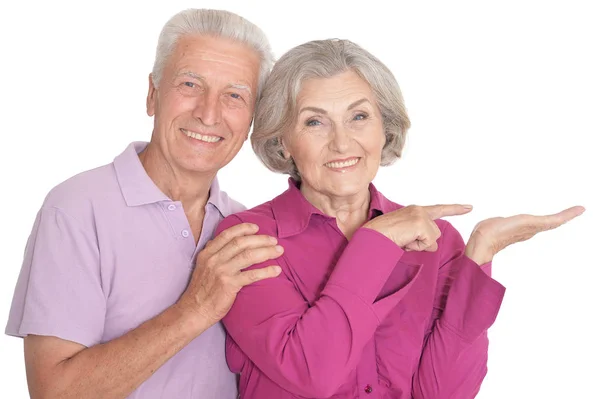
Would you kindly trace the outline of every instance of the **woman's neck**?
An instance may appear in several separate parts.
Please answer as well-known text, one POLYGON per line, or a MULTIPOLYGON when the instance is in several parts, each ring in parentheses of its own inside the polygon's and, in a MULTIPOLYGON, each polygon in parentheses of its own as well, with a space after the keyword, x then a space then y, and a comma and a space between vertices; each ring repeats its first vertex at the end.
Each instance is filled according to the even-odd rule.
POLYGON ((301 184, 300 190, 306 199, 313 205, 326 215, 335 217, 338 227, 347 238, 349 240, 355 232, 359 228, 368 220, 370 205, 370 193, 368 187, 353 195, 340 197, 330 195, 314 190, 306 184, 301 184))

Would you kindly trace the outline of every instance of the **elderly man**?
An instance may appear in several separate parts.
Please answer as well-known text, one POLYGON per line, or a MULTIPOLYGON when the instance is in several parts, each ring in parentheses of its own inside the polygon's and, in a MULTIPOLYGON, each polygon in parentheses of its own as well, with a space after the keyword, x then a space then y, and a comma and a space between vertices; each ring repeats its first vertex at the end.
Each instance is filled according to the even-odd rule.
POLYGON ((161 32, 147 99, 147 113, 155 119, 150 143, 133 143, 111 164, 77 175, 52 189, 38 214, 27 247, 6 330, 7 334, 24 337, 28 384, 32 398, 236 398, 237 392, 235 376, 227 369, 224 356, 225 336, 219 321, 226 314, 241 287, 261 279, 274 277, 280 273, 278 266, 243 272, 247 266, 279 257, 282 250, 270 236, 256 235, 257 227, 248 223, 229 229, 210 241, 218 223, 225 217, 244 208, 219 189, 215 174, 237 154, 249 133, 255 102, 273 61, 268 40, 256 26, 232 13, 210 10, 186 10, 170 19, 161 32))

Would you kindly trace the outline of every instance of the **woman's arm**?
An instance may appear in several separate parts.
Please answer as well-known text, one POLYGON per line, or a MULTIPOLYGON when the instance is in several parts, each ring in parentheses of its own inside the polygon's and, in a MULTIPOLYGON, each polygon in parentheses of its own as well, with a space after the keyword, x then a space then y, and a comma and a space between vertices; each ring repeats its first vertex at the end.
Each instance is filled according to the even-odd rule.
POLYGON ((488 347, 487 330, 495 320, 504 294, 504 287, 489 277, 492 266, 488 263, 481 267, 464 253, 464 243, 460 235, 449 223, 445 223, 440 246, 440 267, 430 330, 425 338, 421 359, 416 373, 413 379, 413 397, 417 399, 456 398, 465 399, 475 397, 487 372, 487 351, 488 347))
POLYGON ((413 398, 471 398, 475 396, 487 371, 487 330, 495 320, 505 289, 489 277, 491 270, 489 263, 495 254, 514 243, 528 240, 540 232, 556 228, 586 211, 583 207, 576 206, 555 214, 546 216, 518 215, 505 218, 497 217, 482 221, 474 229, 466 248, 459 234, 451 225, 447 224, 443 236, 444 242, 441 246, 441 266, 438 279, 437 295, 432 320, 432 330, 426 337, 420 364, 413 381, 413 398))
MULTIPOLYGON (((289 268, 282 258, 277 259, 283 271, 279 277, 261 281, 242 288, 232 308, 223 321, 233 340, 259 369, 282 388, 296 395, 314 398, 326 398, 334 394, 358 363, 365 345, 373 336, 375 330, 387 313, 399 302, 410 287, 414 278, 390 296, 380 300, 375 300, 403 253, 396 244, 378 232, 362 228, 355 233, 338 262, 319 298, 309 306, 289 278, 289 268)), ((219 226, 219 230, 241 222, 237 217, 229 217, 219 226)), ((252 267, 262 267, 267 264, 260 264, 252 267)))

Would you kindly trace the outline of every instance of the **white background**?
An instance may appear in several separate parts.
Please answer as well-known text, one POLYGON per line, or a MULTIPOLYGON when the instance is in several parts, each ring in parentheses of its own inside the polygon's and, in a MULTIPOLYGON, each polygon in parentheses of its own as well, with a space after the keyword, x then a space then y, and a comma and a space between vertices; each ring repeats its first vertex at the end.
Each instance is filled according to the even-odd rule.
MULTIPOLYGON (((476 207, 470 215, 450 219, 464 236, 483 218, 521 213, 551 213, 573 205, 584 205, 588 212, 569 224, 503 251, 495 260, 495 278, 508 287, 499 317, 490 332, 489 372, 478 398, 599 398, 600 346, 597 327, 599 266, 596 231, 600 222, 598 186, 600 170, 597 145, 600 132, 600 13, 588 2, 470 2, 399 2, 345 1, 252 2, 248 1, 168 1, 144 2, 135 7, 126 1, 112 2, 2 2, 0 9, 0 167, 2 190, 0 206, 4 213, 0 230, 0 322, 5 324, 26 241, 37 211, 49 189, 74 174, 109 162, 132 141, 149 139, 152 121, 145 115, 145 97, 158 33, 168 18, 185 7, 214 7, 237 12, 262 27, 272 42, 276 57, 295 45, 310 40, 337 37, 353 40, 377 56, 393 70, 402 88, 412 123, 403 159, 391 167, 380 170, 375 183, 390 199, 404 204, 471 203, 476 207)), ((221 186, 232 196, 251 207, 270 199, 286 188, 286 177, 269 172, 258 162, 247 142, 238 157, 220 173, 221 186)), ((27 398, 21 340, 0 335, 0 398, 27 398)))

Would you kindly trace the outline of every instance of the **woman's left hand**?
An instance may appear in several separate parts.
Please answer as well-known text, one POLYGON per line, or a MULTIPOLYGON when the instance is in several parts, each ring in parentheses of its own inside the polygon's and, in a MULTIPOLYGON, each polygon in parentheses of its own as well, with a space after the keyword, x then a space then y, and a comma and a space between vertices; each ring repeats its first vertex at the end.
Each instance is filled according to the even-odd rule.
POLYGON ((576 206, 564 210, 555 214, 542 216, 526 215, 517 215, 509 217, 496 217, 484 220, 478 223, 475 227, 470 237, 465 250, 465 255, 480 265, 490 262, 495 254, 512 244, 528 240, 538 233, 558 227, 580 215, 586 210, 580 206, 576 206))

